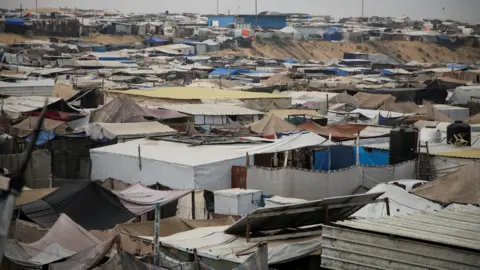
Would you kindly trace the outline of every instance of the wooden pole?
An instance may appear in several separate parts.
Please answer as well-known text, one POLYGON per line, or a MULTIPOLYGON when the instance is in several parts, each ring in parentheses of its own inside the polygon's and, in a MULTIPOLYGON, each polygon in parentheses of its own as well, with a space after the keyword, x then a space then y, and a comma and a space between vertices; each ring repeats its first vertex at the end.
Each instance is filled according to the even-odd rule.
POLYGON ((138 156, 139 166, 139 170, 142 170, 142 166, 141 155, 141 147, 142 146, 138 145, 138 156))
POLYGON ((159 240, 160 220, 160 205, 157 203, 155 206, 155 221, 154 248, 154 265, 159 265, 159 240))
POLYGON ((195 191, 194 189, 191 193, 191 199, 192 215, 192 219, 194 220, 196 219, 195 214, 195 191))
POLYGON ((388 216, 390 216, 390 209, 389 198, 385 198, 384 200, 385 200, 387 215, 388 216))

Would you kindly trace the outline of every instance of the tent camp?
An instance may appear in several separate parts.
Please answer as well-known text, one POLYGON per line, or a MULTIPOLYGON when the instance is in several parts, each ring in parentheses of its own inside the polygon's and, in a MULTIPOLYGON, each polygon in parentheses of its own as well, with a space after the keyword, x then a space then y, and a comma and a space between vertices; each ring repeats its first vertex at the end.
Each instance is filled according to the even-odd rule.
MULTIPOLYGON (((301 132, 275 140, 265 140, 255 143, 250 143, 248 138, 243 139, 241 144, 203 145, 193 146, 187 143, 163 140, 141 139, 99 148, 91 149, 92 168, 91 179, 96 180, 114 178, 129 183, 141 183, 148 186, 157 183, 176 189, 200 189, 217 190, 231 188, 231 174, 232 166, 246 166, 246 153, 250 155, 264 153, 273 153, 319 145, 327 146, 333 143, 318 135, 308 132, 301 132)), ((251 164, 254 158, 249 158, 251 164)))

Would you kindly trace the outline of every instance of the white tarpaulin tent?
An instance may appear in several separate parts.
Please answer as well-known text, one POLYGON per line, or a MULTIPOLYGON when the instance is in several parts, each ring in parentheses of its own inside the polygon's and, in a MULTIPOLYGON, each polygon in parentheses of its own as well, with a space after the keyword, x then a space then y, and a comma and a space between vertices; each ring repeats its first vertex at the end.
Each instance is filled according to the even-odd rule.
MULTIPOLYGON (((149 185, 159 183, 174 189, 200 189, 217 190, 231 188, 231 172, 232 166, 244 166, 246 162, 246 154, 251 155, 255 154, 281 152, 305 147, 321 145, 326 146, 335 144, 318 135, 308 132, 304 132, 285 136, 277 140, 261 140, 265 143, 249 144, 215 145, 191 146, 190 144, 159 140, 141 139, 99 148, 91 149, 92 171, 91 180, 103 180, 109 178, 117 179, 131 184, 138 183, 149 185)), ((252 163, 253 158, 249 158, 252 163)))

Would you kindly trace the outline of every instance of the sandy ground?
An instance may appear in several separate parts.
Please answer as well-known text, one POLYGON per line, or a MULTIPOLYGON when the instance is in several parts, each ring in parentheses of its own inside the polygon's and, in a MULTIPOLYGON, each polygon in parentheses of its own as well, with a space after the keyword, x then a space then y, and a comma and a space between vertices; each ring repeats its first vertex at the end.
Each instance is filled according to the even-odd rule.
MULTIPOLYGON (((142 36, 128 36, 106 35, 99 35, 97 36, 93 36, 83 37, 84 40, 103 44, 114 43, 134 42, 141 41, 146 38, 142 36)), ((14 34, 8 33, 0 33, 0 43, 5 43, 10 44, 18 42, 23 42, 27 40, 47 40, 50 38, 46 36, 36 36, 32 38, 27 38, 21 35, 14 34)), ((57 38, 61 40, 63 38, 57 38)))
POLYGON ((282 44, 271 42, 260 44, 254 41, 252 49, 241 49, 237 51, 225 50, 214 54, 221 56, 231 54, 253 56, 261 56, 271 58, 292 58, 306 60, 314 60, 323 61, 331 59, 342 59, 344 52, 355 52, 378 53, 386 54, 395 59, 402 61, 437 62, 468 61, 480 61, 480 49, 467 46, 464 46, 454 50, 434 44, 427 44, 419 42, 401 41, 379 41, 371 44, 339 43, 335 43, 323 41, 288 41, 282 44))

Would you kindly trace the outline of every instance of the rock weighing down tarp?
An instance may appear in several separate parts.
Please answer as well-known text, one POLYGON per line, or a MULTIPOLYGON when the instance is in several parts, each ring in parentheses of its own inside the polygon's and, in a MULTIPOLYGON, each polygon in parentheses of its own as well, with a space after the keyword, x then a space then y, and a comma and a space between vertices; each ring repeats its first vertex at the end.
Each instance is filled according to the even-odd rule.
POLYGON ((35 242, 27 244, 18 242, 14 240, 9 240, 5 254, 5 256, 13 264, 21 267, 41 269, 45 265, 50 265, 50 269, 86 269, 93 266, 100 261, 113 246, 113 238, 109 239, 105 242, 101 241, 73 221, 67 215, 62 214, 46 235, 39 240, 35 242), (62 268, 67 266, 71 268, 62 268), (61 262, 58 261, 65 260, 61 262))

